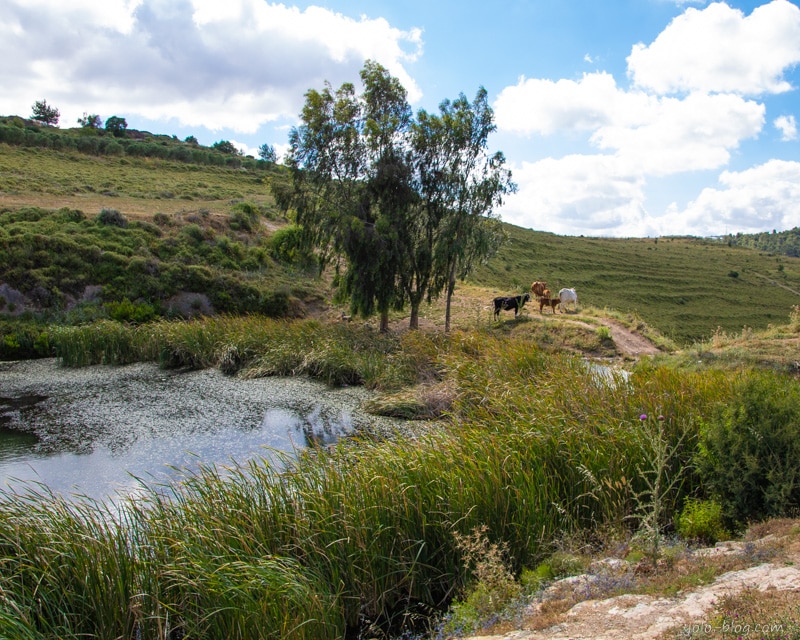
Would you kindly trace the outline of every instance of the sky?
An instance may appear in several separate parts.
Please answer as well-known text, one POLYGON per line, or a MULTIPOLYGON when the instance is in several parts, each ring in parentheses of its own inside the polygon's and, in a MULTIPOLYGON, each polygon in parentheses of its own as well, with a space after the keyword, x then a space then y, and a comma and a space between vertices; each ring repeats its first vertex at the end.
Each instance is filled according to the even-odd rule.
POLYGON ((617 237, 704 236, 792 229, 800 223, 800 5, 789 0, 708 2, 701 0, 319 0, 315 2, 247 0, 0 0, 0 115, 31 116, 33 104, 41 99, 60 110, 59 127, 73 127, 86 114, 124 117, 129 128, 185 138, 192 135, 204 146, 226 139, 253 157, 265 142, 283 156, 309 90, 358 82, 365 60, 376 60, 404 84, 412 109, 437 113, 441 102, 487 89, 497 129, 489 138, 490 151, 502 151, 518 188, 497 211, 504 222, 561 235, 617 237))

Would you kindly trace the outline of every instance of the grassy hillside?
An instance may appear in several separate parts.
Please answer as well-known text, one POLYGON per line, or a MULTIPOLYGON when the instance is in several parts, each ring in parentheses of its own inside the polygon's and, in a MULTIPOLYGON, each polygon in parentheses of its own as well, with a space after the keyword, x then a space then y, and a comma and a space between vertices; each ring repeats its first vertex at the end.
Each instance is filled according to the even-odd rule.
POLYGON ((739 331, 744 327, 765 328, 772 324, 785 324, 794 305, 800 304, 800 259, 775 255, 698 238, 616 239, 560 236, 508 226, 509 241, 498 256, 477 271, 471 279, 472 283, 496 289, 497 293, 527 290, 532 280, 546 280, 553 291, 566 287, 575 287, 581 304, 635 313, 679 344, 709 337, 719 328, 725 331, 739 331))
MULTIPOLYGON (((270 238, 275 229, 286 224, 277 211, 269 185, 287 178, 281 168, 211 166, 154 158, 86 154, 74 150, 0 145, 0 236, 43 233, 51 239, 26 248, 26 254, 37 255, 36 267, 47 275, 27 281, 17 273, 13 286, 31 291, 38 285, 63 290, 57 269, 46 263, 70 247, 51 242, 65 233, 78 243, 97 243, 89 235, 78 233, 69 215, 50 216, 46 233, 37 219, 27 219, 27 227, 20 226, 20 211, 34 206, 53 213, 63 208, 81 214, 84 229, 105 209, 117 210, 143 236, 152 236, 123 251, 110 251, 145 269, 155 258, 184 271, 190 266, 204 269, 201 279, 174 276, 171 295, 180 287, 209 287, 242 280, 266 293, 285 291, 303 298, 313 291, 325 293, 304 273, 270 257, 270 238), (255 212, 254 228, 248 229, 247 216, 255 212)), ((696 238, 612 239, 558 236, 507 225, 509 240, 498 255, 469 278, 471 286, 485 288, 487 303, 493 295, 527 290, 533 280, 545 279, 553 289, 576 287, 581 305, 633 313, 681 345, 712 336, 718 329, 732 333, 746 326, 757 329, 786 322, 793 305, 800 304, 800 260, 696 238)), ((105 236, 134 235, 132 228, 116 231, 106 228, 105 236)), ((8 279, 13 266, 7 266, 0 283, 8 279)), ((123 298, 124 288, 109 293, 123 298)), ((34 269, 19 263, 17 269, 34 269)))

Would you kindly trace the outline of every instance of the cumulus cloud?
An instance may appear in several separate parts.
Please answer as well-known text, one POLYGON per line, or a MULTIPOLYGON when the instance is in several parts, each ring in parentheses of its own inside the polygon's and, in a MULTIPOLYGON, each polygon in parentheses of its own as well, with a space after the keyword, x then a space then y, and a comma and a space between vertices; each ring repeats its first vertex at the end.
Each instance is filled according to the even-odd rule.
POLYGON ((517 193, 508 197, 504 208, 503 219, 514 224, 574 236, 576 228, 585 229, 588 235, 618 235, 619 228, 625 228, 630 236, 644 236, 652 234, 654 230, 644 216, 644 181, 630 172, 618 158, 612 155, 570 155, 560 159, 549 158, 533 163, 525 163, 513 169, 514 178, 519 187, 517 193))
POLYGON ((306 10, 255 0, 111 0, 101 3, 84 0, 66 3, 55 0, 8 0, 0 5, 0 54, 7 60, 16 60, 13 70, 4 71, 4 90, 0 100, 0 112, 26 114, 35 100, 45 97, 62 111, 62 123, 71 124, 84 112, 137 114, 150 119, 175 118, 180 124, 253 133, 263 123, 297 116, 307 88, 355 80, 366 59, 376 59, 405 84, 411 100, 418 99, 422 93, 405 68, 420 53, 422 44, 420 30, 400 31, 381 18, 356 20, 325 9, 310 7, 306 10), (40 95, 42 86, 47 86, 47 96, 40 95))
POLYGON ((521 78, 517 84, 502 91, 494 104, 499 129, 530 135, 547 135, 562 131, 589 133, 588 141, 598 149, 615 152, 634 174, 665 175, 678 172, 717 168, 729 162, 731 150, 737 147, 741 140, 756 136, 763 127, 765 110, 763 105, 731 94, 691 94, 685 98, 659 97, 638 90, 628 91, 619 88, 610 73, 585 74, 580 81, 562 80, 556 81, 521 78))
POLYGON ((796 121, 793 115, 787 116, 780 116, 774 120, 774 126, 782 132, 782 141, 793 141, 798 139, 798 133, 796 121))
POLYGON ((719 187, 703 189, 695 201, 690 202, 683 211, 673 206, 659 222, 662 233, 689 233, 703 235, 719 234, 724 231, 731 233, 754 233, 772 229, 787 229, 795 227, 800 219, 800 161, 771 160, 765 163, 740 172, 725 171, 719 176, 719 187))
POLYGON ((628 58, 628 72, 634 84, 661 94, 697 91, 708 92, 730 92, 747 95, 786 92, 792 87, 783 77, 785 70, 800 62, 800 8, 786 0, 775 0, 755 9, 747 16, 723 3, 715 3, 702 10, 690 8, 676 18, 650 45, 636 44, 628 58))
MULTIPOLYGON (((773 179, 764 184, 760 198, 751 198, 755 185, 741 186, 752 174, 721 174, 721 188, 704 192, 685 210, 675 205, 657 215, 646 209, 647 178, 726 168, 744 140, 757 139, 766 122, 766 106, 756 98, 790 89, 783 75, 800 61, 800 9, 785 0, 775 0, 746 16, 720 2, 701 10, 690 8, 673 21, 650 45, 636 44, 627 60, 631 86, 622 88, 608 72, 587 73, 578 79, 555 80, 520 77, 517 84, 502 89, 494 104, 498 130, 530 137, 562 137, 574 147, 575 139, 582 139, 591 153, 522 164, 514 172, 520 191, 505 205, 503 217, 518 224, 564 233, 579 227, 602 235, 676 233, 715 234, 732 219, 718 205, 746 215, 744 225, 756 222, 753 206, 766 203, 766 192, 786 185, 773 179), (731 206, 738 199, 748 202, 739 208, 731 206)), ((794 116, 782 116, 772 121, 785 140, 797 139, 794 116)), ((764 217, 790 219, 791 215, 777 214, 781 207, 796 213, 789 200, 777 195, 764 217)))

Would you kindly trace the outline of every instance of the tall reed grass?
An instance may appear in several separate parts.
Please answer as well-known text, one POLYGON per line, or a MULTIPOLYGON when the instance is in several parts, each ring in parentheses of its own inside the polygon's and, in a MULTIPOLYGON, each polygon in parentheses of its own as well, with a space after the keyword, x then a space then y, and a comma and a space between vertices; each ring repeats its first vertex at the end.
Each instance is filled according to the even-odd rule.
MULTIPOLYGON (((723 402, 732 389, 726 375, 706 372, 702 375, 642 365, 629 376, 593 377, 580 357, 543 353, 532 341, 503 338, 481 331, 455 332, 450 336, 410 333, 396 339, 312 322, 289 324, 263 320, 222 318, 183 324, 163 323, 127 332, 139 353, 173 365, 214 366, 236 357, 236 370, 249 375, 308 373, 332 382, 360 380, 380 388, 446 379, 455 388, 453 405, 441 428, 412 439, 346 441, 329 450, 310 449, 274 467, 264 459, 222 473, 210 467, 171 487, 143 487, 137 500, 123 501, 121 515, 112 517, 95 505, 74 506, 51 496, 4 497, 0 506, 0 636, 21 623, 30 637, 163 638, 176 637, 281 638, 336 638, 349 629, 396 629, 447 604, 472 577, 456 538, 483 527, 489 542, 507 545, 512 570, 535 566, 565 533, 613 527, 633 528, 639 520, 654 460, 641 445, 653 424, 640 416, 661 416, 658 435, 672 453, 664 473, 685 478, 660 497, 658 516, 666 523, 698 482, 691 469, 699 417, 713 404, 723 402)), ((102 360, 119 339, 111 339, 91 356, 102 360)), ((67 361, 67 339, 58 348, 67 361)))

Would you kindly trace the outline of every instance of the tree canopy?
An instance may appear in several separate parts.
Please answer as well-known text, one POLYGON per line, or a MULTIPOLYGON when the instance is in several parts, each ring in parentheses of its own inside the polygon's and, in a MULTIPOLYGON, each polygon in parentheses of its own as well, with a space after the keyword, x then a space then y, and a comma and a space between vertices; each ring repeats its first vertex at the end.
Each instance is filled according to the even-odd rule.
POLYGON ((492 211, 514 187, 502 153, 487 152, 487 137, 495 129, 485 90, 481 88, 472 104, 462 94, 455 102, 444 101, 437 116, 421 111, 414 118, 403 85, 377 62, 367 61, 360 74, 364 91, 359 95, 349 82, 334 90, 328 82, 322 90, 309 89, 301 116, 302 124, 291 131, 288 163, 293 175, 293 203, 305 243, 316 249, 320 267, 335 265, 339 300, 348 301, 352 312, 366 316, 379 312, 383 331, 388 327, 388 310, 411 305, 410 327, 418 328, 420 304, 447 291, 448 305, 457 277, 465 277, 476 262, 489 256, 501 240, 500 226, 492 211))
POLYGON ((32 110, 32 119, 47 125, 53 126, 57 125, 60 117, 60 113, 58 109, 47 104, 46 100, 34 102, 32 110))
POLYGON ((108 118, 105 125, 105 130, 116 137, 123 137, 128 126, 125 118, 114 115, 108 118))
POLYGON ((102 120, 98 114, 90 114, 84 113, 82 117, 77 119, 77 122, 82 128, 99 129, 102 127, 102 120))

